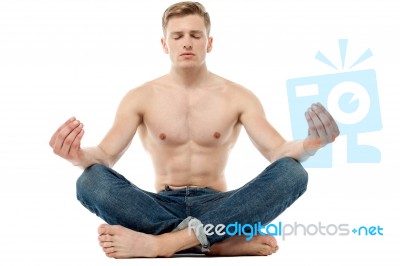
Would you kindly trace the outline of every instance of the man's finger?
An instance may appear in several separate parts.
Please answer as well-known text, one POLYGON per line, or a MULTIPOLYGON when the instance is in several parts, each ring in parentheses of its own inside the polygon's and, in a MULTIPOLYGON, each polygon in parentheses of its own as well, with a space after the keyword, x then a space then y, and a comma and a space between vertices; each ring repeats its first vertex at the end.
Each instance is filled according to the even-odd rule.
POLYGON ((328 137, 327 134, 326 129, 324 124, 320 117, 319 118, 317 107, 314 105, 313 104, 309 113, 310 116, 314 124, 319 137, 321 140, 322 144, 328 143, 327 142, 328 137))
POLYGON ((49 144, 52 148, 55 143, 57 137, 60 131, 70 123, 76 120, 76 118, 74 117, 72 117, 70 118, 58 128, 54 134, 53 134, 49 143, 49 144))
POLYGON ((84 134, 84 130, 83 127, 75 138, 73 142, 70 147, 69 156, 71 158, 75 158, 75 160, 78 156, 77 155, 80 149, 81 143, 82 138, 84 134))
POLYGON ((76 128, 72 130, 64 140, 62 144, 61 151, 61 153, 67 156, 71 152, 71 148, 75 140, 82 130, 83 129, 83 125, 81 122, 76 128))
POLYGON ((332 141, 334 133, 334 125, 335 123, 331 115, 326 110, 326 109, 318 105, 313 105, 313 107, 312 108, 322 125, 324 129, 325 133, 325 139, 322 141, 330 142, 332 141))
POLYGON ((64 144, 65 139, 70 135, 72 131, 80 125, 80 122, 77 120, 73 120, 75 121, 70 122, 59 131, 56 137, 55 141, 53 145, 53 151, 57 154, 61 153, 62 152, 62 148, 64 144))
POLYGON ((315 139, 319 137, 315 126, 309 113, 312 110, 308 109, 305 113, 305 117, 309 128, 308 129, 308 134, 310 138, 315 139))
POLYGON ((319 103, 317 105, 317 110, 318 108, 317 114, 324 125, 325 128, 330 141, 332 141, 340 134, 338 126, 334 119, 331 115, 326 109, 326 108, 319 103))

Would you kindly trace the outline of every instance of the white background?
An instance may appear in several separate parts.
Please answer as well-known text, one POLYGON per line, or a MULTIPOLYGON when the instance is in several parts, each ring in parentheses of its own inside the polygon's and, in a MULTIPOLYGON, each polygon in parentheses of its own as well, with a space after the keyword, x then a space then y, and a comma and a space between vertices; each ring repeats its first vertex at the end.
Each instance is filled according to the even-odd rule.
MULTIPOLYGON (((397 163, 399 98, 399 47, 400 5, 398 1, 381 0, 377 1, 298 1, 294 0, 272 1, 253 0, 241 1, 202 1, 211 15, 214 49, 207 59, 210 70, 249 88, 261 99, 270 122, 287 138, 291 139, 291 133, 285 82, 289 78, 336 73, 313 58, 319 49, 335 63, 341 62, 337 40, 341 38, 349 39, 348 58, 354 60, 369 47, 375 55, 353 70, 376 69, 383 125, 383 130, 360 136, 360 141, 376 146, 382 151, 382 161, 378 164, 346 164, 346 138, 342 135, 334 145, 334 166, 330 169, 309 169, 309 188, 305 195, 276 220, 286 223, 323 224, 347 224, 351 227, 381 225, 384 236, 305 236, 289 237, 284 241, 278 237, 280 251, 272 257, 139 259, 135 260, 112 260, 105 257, 97 243, 96 228, 102 221, 83 208, 75 198, 75 182, 81 171, 53 154, 47 142, 58 126, 71 116, 75 116, 85 124, 86 134, 83 141, 84 146, 97 144, 110 127, 119 101, 128 90, 169 71, 169 57, 163 53, 160 45, 162 12, 174 1, 82 0, 0 0, 0 7, 0 231, 0 265, 131 265, 135 263, 142 265, 183 265, 218 264, 236 261, 253 264, 284 265, 291 263, 298 265, 398 265, 400 223, 397 163)), ((235 188, 250 180, 266 166, 266 162, 252 145, 243 131, 238 143, 234 149, 226 172, 230 188, 235 188)), ((153 191, 153 174, 150 162, 139 141, 135 139, 128 151, 115 168, 142 188, 153 191)))

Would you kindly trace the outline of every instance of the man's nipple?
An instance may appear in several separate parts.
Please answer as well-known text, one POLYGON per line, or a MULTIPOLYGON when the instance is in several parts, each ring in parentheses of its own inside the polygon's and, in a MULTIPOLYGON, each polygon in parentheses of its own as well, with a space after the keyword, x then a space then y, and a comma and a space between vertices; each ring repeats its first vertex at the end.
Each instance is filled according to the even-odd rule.
POLYGON ((219 139, 221 135, 219 132, 215 132, 213 136, 215 137, 213 138, 219 139))
POLYGON ((167 136, 166 135, 165 133, 161 133, 159 136, 159 137, 161 140, 165 140, 167 136))

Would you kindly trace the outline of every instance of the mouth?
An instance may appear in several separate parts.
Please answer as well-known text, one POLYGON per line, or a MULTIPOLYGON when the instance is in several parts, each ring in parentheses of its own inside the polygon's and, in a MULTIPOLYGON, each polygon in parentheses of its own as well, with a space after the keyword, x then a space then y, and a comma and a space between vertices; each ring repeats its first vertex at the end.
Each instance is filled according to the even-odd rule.
POLYGON ((181 53, 180 56, 187 57, 191 56, 195 56, 195 54, 190 52, 184 52, 186 53, 181 53))

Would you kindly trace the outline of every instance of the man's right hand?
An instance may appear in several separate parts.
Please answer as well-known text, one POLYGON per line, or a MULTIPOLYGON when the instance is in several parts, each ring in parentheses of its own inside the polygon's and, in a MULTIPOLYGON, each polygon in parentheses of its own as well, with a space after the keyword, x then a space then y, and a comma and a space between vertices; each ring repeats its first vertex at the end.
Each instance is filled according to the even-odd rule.
POLYGON ((81 140, 84 134, 83 125, 81 122, 74 117, 72 117, 66 121, 63 125, 61 125, 53 135, 50 140, 49 144, 52 148, 54 153, 70 162, 74 165, 81 165, 83 158, 83 153, 81 147, 81 140))

